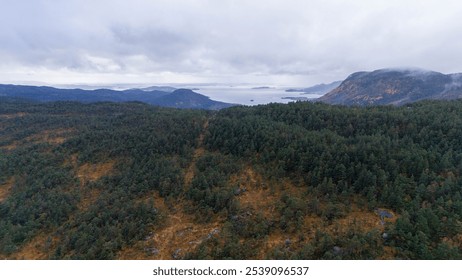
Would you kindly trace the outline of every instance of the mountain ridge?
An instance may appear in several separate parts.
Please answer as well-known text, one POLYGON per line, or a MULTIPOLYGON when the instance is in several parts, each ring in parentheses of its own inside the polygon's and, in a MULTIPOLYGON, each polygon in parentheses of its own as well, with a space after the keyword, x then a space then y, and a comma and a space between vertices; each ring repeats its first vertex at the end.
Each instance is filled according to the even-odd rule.
POLYGON ((302 94, 324 94, 329 92, 334 89, 340 85, 342 81, 335 81, 330 83, 324 84, 326 83, 317 84, 313 86, 305 88, 295 88, 287 89, 286 92, 299 92, 302 94))
POLYGON ((39 102, 70 101, 76 101, 84 103, 102 102, 106 101, 115 102, 124 102, 137 101, 164 107, 180 108, 217 110, 234 106, 234 104, 227 103, 213 100, 208 97, 188 89, 176 89, 171 91, 136 89, 130 89, 121 91, 109 89, 102 89, 88 90, 76 88, 77 89, 64 89, 46 86, 33 86, 5 84, 0 84, 0 97, 19 98, 39 102))
POLYGON ((350 105, 402 105, 428 99, 443 99, 448 100, 462 98, 462 74, 443 74, 438 72, 420 69, 404 69, 381 69, 368 72, 366 71, 356 72, 350 75, 336 88, 318 99, 319 101, 331 104, 350 105))

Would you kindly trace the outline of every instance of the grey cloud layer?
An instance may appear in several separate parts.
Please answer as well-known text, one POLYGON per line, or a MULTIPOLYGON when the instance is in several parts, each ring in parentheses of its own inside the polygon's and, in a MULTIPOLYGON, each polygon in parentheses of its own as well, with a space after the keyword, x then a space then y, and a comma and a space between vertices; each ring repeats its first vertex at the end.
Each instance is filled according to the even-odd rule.
POLYGON ((0 72, 16 71, 20 78, 21 69, 46 69, 51 72, 65 69, 77 73, 102 74, 106 73, 141 75, 166 71, 183 75, 206 77, 216 75, 225 77, 254 75, 271 77, 292 76, 298 79, 314 77, 343 78, 352 71, 397 66, 413 66, 432 69, 445 72, 462 71, 462 58, 459 54, 462 44, 462 22, 458 19, 462 11, 462 5, 459 1, 443 0, 403 0, 353 1, 331 0, 299 1, 295 0, 253 1, 177 0, 133 1, 44 0, 26 1, 0 0, 0 59, 4 62, 0 72))

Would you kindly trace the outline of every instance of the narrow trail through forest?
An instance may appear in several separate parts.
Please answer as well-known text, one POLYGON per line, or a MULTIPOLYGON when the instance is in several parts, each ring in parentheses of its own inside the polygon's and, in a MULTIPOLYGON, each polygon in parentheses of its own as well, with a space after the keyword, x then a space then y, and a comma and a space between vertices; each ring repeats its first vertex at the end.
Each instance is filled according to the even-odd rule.
POLYGON ((206 131, 207 131, 209 124, 209 119, 206 119, 203 125, 202 131, 197 140, 197 146, 195 150, 194 151, 192 160, 186 171, 184 178, 184 185, 186 189, 190 186, 195 175, 195 171, 197 159, 198 159, 205 153, 205 149, 203 145, 204 140, 206 131))
MULTIPOLYGON (((196 223, 194 215, 184 211, 188 202, 184 200, 184 197, 177 200, 174 205, 168 206, 165 200, 156 193, 154 196, 154 204, 160 211, 166 215, 165 224, 159 229, 154 229, 151 235, 144 240, 121 251, 118 256, 119 259, 172 259, 181 258, 186 253, 194 251, 197 246, 218 232, 222 225, 222 222, 217 220, 207 223, 196 223), (149 252, 148 255, 140 254, 139 247, 144 248, 140 251, 149 252)), ((191 184, 196 174, 196 162, 206 152, 203 143, 209 123, 207 118, 203 124, 201 132, 197 139, 197 144, 190 163, 187 167, 184 176, 184 188, 186 193, 191 184)))

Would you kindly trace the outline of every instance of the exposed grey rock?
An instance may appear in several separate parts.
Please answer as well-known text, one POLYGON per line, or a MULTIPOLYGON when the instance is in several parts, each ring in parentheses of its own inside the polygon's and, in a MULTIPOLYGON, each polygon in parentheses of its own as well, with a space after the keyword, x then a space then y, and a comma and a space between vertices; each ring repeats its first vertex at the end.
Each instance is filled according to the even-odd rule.
POLYGON ((174 259, 178 259, 182 256, 180 256, 182 249, 178 248, 180 249, 175 250, 173 254, 172 253, 172 258, 174 259))
POLYGON ((333 248, 333 252, 335 255, 339 255, 342 254, 343 251, 342 248, 341 248, 338 246, 334 246, 333 248))

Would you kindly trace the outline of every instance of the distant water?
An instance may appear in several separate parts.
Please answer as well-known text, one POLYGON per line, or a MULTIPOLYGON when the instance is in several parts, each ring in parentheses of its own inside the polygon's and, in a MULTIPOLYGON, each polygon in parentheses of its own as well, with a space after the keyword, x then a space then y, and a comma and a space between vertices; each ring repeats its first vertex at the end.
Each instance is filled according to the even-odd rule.
POLYGON ((295 101, 287 98, 288 97, 314 99, 319 97, 322 95, 312 94, 303 94, 291 92, 285 92, 286 88, 276 88, 270 87, 266 88, 258 88, 247 86, 205 86, 193 88, 194 91, 209 97, 214 100, 230 103, 246 105, 255 105, 273 103, 287 103, 295 101))
MULTIPOLYGON (((255 85, 235 85, 201 84, 155 84, 155 86, 170 86, 176 88, 184 88, 189 89, 209 97, 213 100, 236 104, 249 105, 256 105, 274 103, 285 103, 294 102, 296 98, 313 99, 323 96, 318 94, 304 94, 297 92, 286 92, 286 90, 295 87, 270 87, 255 85)), ((147 88, 153 86, 153 84, 108 84, 104 85, 63 85, 55 86, 59 88, 80 88, 89 90, 93 89, 106 88, 116 90, 122 90, 136 88, 147 88)))

